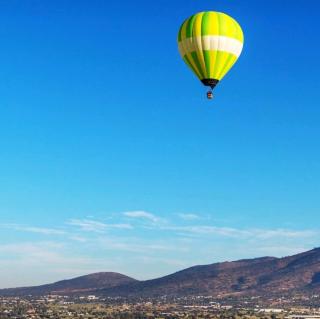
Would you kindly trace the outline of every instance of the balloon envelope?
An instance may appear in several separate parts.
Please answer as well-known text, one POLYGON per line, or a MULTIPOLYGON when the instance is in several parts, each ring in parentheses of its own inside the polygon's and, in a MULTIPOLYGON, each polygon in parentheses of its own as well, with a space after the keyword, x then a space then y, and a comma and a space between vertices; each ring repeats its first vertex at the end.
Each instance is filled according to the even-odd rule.
POLYGON ((184 61, 201 81, 205 85, 213 87, 224 77, 238 59, 243 49, 244 38, 242 30, 239 24, 233 18, 223 13, 210 11, 208 12, 201 12, 194 15, 184 21, 179 31, 178 40, 179 51, 184 61))

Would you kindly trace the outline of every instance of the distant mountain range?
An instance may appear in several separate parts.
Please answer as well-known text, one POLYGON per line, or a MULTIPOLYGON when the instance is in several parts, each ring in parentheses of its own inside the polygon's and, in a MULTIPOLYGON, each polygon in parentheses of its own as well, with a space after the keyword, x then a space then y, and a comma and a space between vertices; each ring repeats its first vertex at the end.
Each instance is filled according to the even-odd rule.
POLYGON ((0 295, 12 296, 23 295, 64 294, 96 294, 108 296, 139 297, 147 296, 154 297, 165 295, 177 296, 204 295, 209 295, 217 297, 238 296, 249 296, 255 294, 263 295, 296 292, 300 291, 308 293, 315 292, 320 292, 320 247, 312 250, 292 256, 281 258, 267 257, 229 262, 217 263, 209 265, 192 267, 161 278, 144 281, 139 281, 121 274, 108 272, 93 274, 42 286, 7 289, 0 290, 0 295))

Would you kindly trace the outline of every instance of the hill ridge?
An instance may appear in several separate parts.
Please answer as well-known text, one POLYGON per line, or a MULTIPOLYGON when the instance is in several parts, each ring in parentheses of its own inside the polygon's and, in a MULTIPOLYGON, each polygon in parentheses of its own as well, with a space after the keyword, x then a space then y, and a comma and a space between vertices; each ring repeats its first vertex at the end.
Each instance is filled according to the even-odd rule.
POLYGON ((78 277, 72 279, 59 281, 52 284, 30 287, 4 289, 0 290, 0 295, 7 295, 46 294, 53 293, 62 294, 83 294, 94 293, 107 296, 138 297, 155 297, 164 295, 177 296, 198 295, 225 296, 258 294, 263 295, 301 291, 307 292, 320 291, 320 248, 314 249, 294 255, 280 258, 274 257, 264 257, 224 262, 193 266, 162 277, 143 281, 139 281, 130 277, 114 272, 101 272, 78 277))

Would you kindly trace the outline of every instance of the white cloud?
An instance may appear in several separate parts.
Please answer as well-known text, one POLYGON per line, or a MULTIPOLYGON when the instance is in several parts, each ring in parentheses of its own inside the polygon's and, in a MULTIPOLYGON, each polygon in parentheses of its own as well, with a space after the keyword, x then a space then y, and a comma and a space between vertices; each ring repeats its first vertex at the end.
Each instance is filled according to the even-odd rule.
POLYGON ((19 286, 26 286, 42 284, 86 274, 102 271, 106 271, 117 270, 118 265, 113 263, 113 260, 106 258, 91 258, 88 254, 82 255, 70 251, 70 247, 68 247, 63 244, 55 242, 27 242, 23 243, 13 243, 0 245, 0 288, 5 288, 19 286))
MULTIPOLYGON (((154 214, 142 211, 130 211, 112 216, 113 224, 107 219, 100 220, 88 217, 69 220, 62 225, 51 228, 14 224, 0 224, 0 228, 14 231, 34 233, 50 236, 54 239, 59 238, 60 242, 41 241, 0 244, 0 284, 7 286, 17 282, 25 284, 29 282, 44 283, 51 280, 50 278, 62 279, 62 275, 69 278, 75 275, 108 270, 134 274, 143 279, 158 274, 167 274, 185 267, 193 265, 218 261, 231 260, 269 255, 278 256, 289 255, 308 250, 316 245, 320 238, 320 231, 309 229, 276 228, 272 229, 229 227, 217 226, 214 222, 195 214, 176 214, 172 220, 165 220, 154 214), (129 232, 124 230, 131 230, 135 225, 135 231, 129 232), (143 267, 149 263, 150 267, 143 267), (195 221, 189 223, 184 221, 195 221)), ((29 234, 30 238, 40 238, 29 234)), ((219 224, 223 225, 222 220, 219 224)))
POLYGON ((146 219, 151 221, 155 223, 159 222, 161 219, 153 214, 150 213, 145 211, 132 211, 128 212, 124 212, 123 215, 130 218, 146 219))
POLYGON ((293 238, 291 239, 298 238, 303 238, 312 237, 320 234, 319 233, 319 232, 312 230, 299 230, 281 229, 265 230, 259 229, 255 229, 257 230, 252 230, 252 234, 257 237, 263 239, 284 238, 293 238))
POLYGON ((46 235, 64 235, 65 233, 65 231, 59 229, 51 228, 39 227, 29 226, 14 224, 1 224, 0 227, 3 228, 4 228, 17 231, 26 232, 36 233, 46 235))
POLYGON ((169 230, 178 232, 182 233, 186 233, 208 235, 215 235, 225 237, 244 238, 242 239, 249 238, 265 239, 284 238, 294 239, 312 237, 319 235, 319 232, 312 230, 300 230, 278 229, 241 229, 226 227, 219 227, 203 225, 199 225, 195 226, 165 226, 161 228, 164 230, 169 230))
POLYGON ((71 235, 70 237, 69 235, 69 239, 73 241, 82 242, 82 243, 87 242, 87 238, 86 238, 82 236, 76 235, 71 235))
POLYGON ((29 242, 23 243, 16 243, 6 244, 0 245, 0 259, 3 259, 3 257, 26 258, 32 260, 36 263, 43 260, 52 261, 52 256, 56 256, 54 251, 59 251, 64 246, 60 243, 52 242, 35 242, 37 243, 29 242))
POLYGON ((164 264, 172 266, 181 268, 182 269, 187 267, 190 265, 183 260, 171 258, 163 258, 153 257, 143 256, 141 259, 142 262, 146 264, 152 265, 157 264, 164 264))
POLYGON ((132 226, 129 224, 108 224, 98 221, 91 220, 85 219, 72 219, 67 222, 68 225, 74 226, 78 227, 81 231, 92 232, 102 233, 106 231, 108 229, 132 229, 132 226))
POLYGON ((293 255, 307 251, 311 247, 302 247, 298 245, 291 245, 293 246, 287 245, 281 245, 281 242, 277 245, 265 246, 263 245, 259 247, 255 247, 255 253, 259 256, 271 256, 269 255, 281 257, 291 255, 293 255))
POLYGON ((136 253, 140 253, 145 255, 148 254, 152 254, 157 253, 155 254, 170 252, 170 251, 175 252, 186 252, 189 250, 183 246, 183 247, 175 245, 170 245, 166 242, 161 242, 157 241, 151 242, 146 242, 138 238, 121 238, 101 238, 94 244, 96 245, 98 244, 101 249, 110 250, 120 251, 124 251, 136 253))
POLYGON ((200 218, 200 216, 196 214, 188 213, 180 213, 179 216, 181 219, 188 220, 195 220, 200 218))
POLYGON ((227 237, 236 237, 248 235, 248 231, 231 228, 223 227, 219 227, 202 225, 199 225, 195 226, 168 226, 162 227, 163 230, 176 231, 174 232, 184 233, 188 233, 202 235, 217 235, 227 237))
POLYGON ((68 225, 75 226, 79 228, 83 231, 94 232, 103 232, 107 229, 106 224, 104 224, 104 223, 91 220, 83 219, 84 220, 76 219, 72 219, 67 222, 68 225))

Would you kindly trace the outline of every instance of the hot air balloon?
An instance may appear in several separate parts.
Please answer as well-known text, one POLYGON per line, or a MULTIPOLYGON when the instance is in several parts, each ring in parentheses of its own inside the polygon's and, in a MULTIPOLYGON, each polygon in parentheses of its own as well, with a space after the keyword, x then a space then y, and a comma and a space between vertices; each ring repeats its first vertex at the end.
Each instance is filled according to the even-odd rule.
POLYGON ((211 89, 207 94, 208 99, 213 99, 212 91, 232 67, 240 56, 243 48, 244 38, 242 30, 239 24, 232 18, 226 14, 218 12, 209 11, 198 13, 185 20, 179 31, 178 38, 178 45, 180 54, 185 62, 206 87, 208 85, 211 89))

